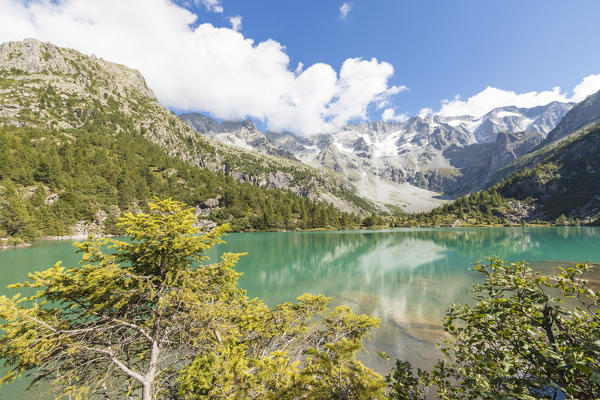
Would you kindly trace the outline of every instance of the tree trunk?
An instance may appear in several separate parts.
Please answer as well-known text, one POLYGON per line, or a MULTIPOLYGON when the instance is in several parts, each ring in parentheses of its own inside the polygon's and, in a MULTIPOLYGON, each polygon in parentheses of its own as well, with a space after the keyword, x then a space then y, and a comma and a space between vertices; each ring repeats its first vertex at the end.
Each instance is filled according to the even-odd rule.
POLYGON ((151 382, 146 382, 148 383, 143 383, 142 390, 143 388, 142 396, 142 400, 152 400, 152 386, 151 382))

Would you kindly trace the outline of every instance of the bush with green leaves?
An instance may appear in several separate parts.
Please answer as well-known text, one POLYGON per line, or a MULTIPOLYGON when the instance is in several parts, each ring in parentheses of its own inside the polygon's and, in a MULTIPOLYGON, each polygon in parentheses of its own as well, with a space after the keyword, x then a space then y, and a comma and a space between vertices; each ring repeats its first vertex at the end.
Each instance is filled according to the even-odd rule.
POLYGON ((590 287, 584 276, 591 268, 587 265, 581 265, 561 271, 557 276, 538 276, 524 263, 507 263, 493 257, 486 262, 478 262, 474 269, 485 278, 482 283, 476 283, 473 288, 475 304, 469 305, 454 305, 449 308, 443 324, 448 334, 440 348, 444 357, 429 371, 418 370, 415 375, 409 362, 399 361, 387 378, 390 388, 390 397, 394 399, 424 399, 433 397, 443 399, 555 399, 564 396, 569 399, 600 399, 600 312, 598 308, 599 292, 590 287))

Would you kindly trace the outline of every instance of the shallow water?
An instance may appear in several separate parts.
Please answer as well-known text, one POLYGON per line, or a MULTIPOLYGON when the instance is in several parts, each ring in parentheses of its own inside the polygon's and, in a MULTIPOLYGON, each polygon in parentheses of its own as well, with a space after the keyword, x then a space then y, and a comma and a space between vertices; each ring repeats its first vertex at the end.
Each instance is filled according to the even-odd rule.
MULTIPOLYGON (((247 290, 249 296, 262 298, 270 305, 292 300, 304 293, 322 293, 332 298, 333 304, 347 304, 356 312, 375 315, 383 321, 367 345, 368 354, 361 357, 366 364, 384 373, 396 358, 410 360, 415 366, 429 367, 438 356, 435 344, 443 334, 441 320, 447 305, 469 301, 468 290, 477 277, 468 269, 476 260, 495 255, 510 261, 526 260, 542 273, 552 273, 556 266, 567 266, 576 262, 600 262, 600 228, 576 227, 546 228, 398 229, 383 231, 253 233, 231 234, 226 238, 227 244, 218 246, 210 254, 213 258, 225 251, 249 253, 239 261, 238 269, 244 273, 239 284, 247 290), (375 351, 386 352, 393 361, 386 362, 378 358, 375 351)), ((39 242, 30 247, 0 252, 0 294, 7 294, 6 285, 26 279, 27 272, 48 268, 61 259, 66 266, 75 265, 79 258, 73 251, 72 242, 39 242)), ((21 400, 43 397, 22 392, 26 382, 14 382, 0 389, 0 399, 21 400)))

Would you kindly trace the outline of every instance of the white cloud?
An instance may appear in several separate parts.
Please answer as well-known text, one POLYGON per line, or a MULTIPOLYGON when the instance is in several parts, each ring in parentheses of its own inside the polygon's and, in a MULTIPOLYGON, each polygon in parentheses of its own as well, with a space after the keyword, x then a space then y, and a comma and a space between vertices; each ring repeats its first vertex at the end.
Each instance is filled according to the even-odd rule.
POLYGON ((207 10, 218 13, 223 13, 223 8, 220 0, 202 0, 203 5, 205 6, 207 10))
POLYGON ((241 30, 242 26, 242 17, 240 16, 236 16, 232 17, 229 17, 228 19, 230 23, 233 30, 237 31, 241 30))
POLYGON ((573 90, 573 95, 570 100, 576 102, 581 102, 588 96, 600 90, 600 73, 595 75, 590 75, 584 78, 573 90))
POLYGON ((547 104, 554 101, 569 102, 579 102, 589 95, 594 93, 600 90, 600 74, 585 77, 573 90, 571 95, 562 91, 560 87, 555 87, 551 90, 536 92, 517 93, 513 91, 504 90, 489 86, 482 91, 463 101, 458 94, 453 100, 443 100, 442 105, 438 113, 445 116, 453 116, 466 115, 481 116, 498 107, 511 106, 524 107, 528 108, 547 104))
MULTIPOLYGON (((318 63, 304 68, 292 69, 283 45, 273 40, 256 43, 233 29, 216 27, 210 24, 202 24, 192 28, 198 16, 168 0, 108 0, 92 2, 85 0, 64 0, 57 2, 46 0, 35 0, 24 2, 16 0, 0 0, 0 42, 33 37, 121 63, 140 70, 161 102, 167 106, 179 109, 207 112, 218 118, 229 119, 256 118, 264 121, 270 130, 288 130, 298 134, 306 135, 338 129, 351 119, 366 118, 367 107, 372 103, 378 103, 405 88, 398 86, 390 86, 388 82, 393 73, 393 67, 385 62, 355 58, 345 60, 338 74, 331 65, 318 63)), ((222 4, 215 0, 201 0, 214 10, 222 4)))
POLYGON ((434 113, 432 108, 427 107, 421 109, 418 115, 419 117, 424 118, 433 114, 434 113))
POLYGON ((382 120, 386 122, 394 121, 395 122, 401 122, 405 121, 409 118, 408 114, 405 113, 401 114, 396 114, 394 109, 392 108, 388 108, 383 111, 383 112, 381 116, 382 120))
POLYGON ((342 4, 339 9, 339 18, 345 20, 347 17, 352 8, 353 4, 351 3, 346 2, 342 4))

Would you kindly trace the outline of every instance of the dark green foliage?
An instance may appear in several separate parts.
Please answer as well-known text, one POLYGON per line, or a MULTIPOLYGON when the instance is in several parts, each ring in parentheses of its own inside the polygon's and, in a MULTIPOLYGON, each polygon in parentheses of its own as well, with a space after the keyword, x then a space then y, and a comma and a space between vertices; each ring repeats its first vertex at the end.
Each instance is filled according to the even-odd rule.
POLYGON ((18 193, 11 181, 4 182, 0 191, 0 236, 13 237, 24 237, 35 236, 37 233, 32 223, 30 214, 31 209, 27 203, 18 193))
POLYGON ((431 371, 418 371, 415 376, 409 363, 399 361, 387 379, 391 389, 390 396, 394 399, 426 399, 435 393, 435 398, 446 399, 556 399, 563 395, 570 399, 600 399, 600 312, 598 308, 599 292, 586 282, 585 273, 591 268, 586 265, 578 265, 552 277, 537 276, 523 262, 510 264, 492 257, 487 263, 477 263, 474 269, 486 280, 473 286, 475 305, 451 305, 443 324, 449 335, 440 348, 444 356, 431 371))
POLYGON ((450 203, 448 203, 429 212, 399 216, 394 222, 394 226, 450 226, 457 221, 462 225, 500 225, 505 223, 502 212, 506 210, 506 201, 498 191, 492 189, 473 193, 467 196, 463 196, 450 203))
POLYGON ((363 226, 368 227, 379 225, 381 222, 381 220, 376 213, 372 213, 371 215, 363 219, 362 224, 363 226))
MULTIPOLYGON (((114 205, 118 206, 121 212, 132 211, 143 205, 154 195, 173 198, 205 209, 204 200, 218 198, 219 203, 206 218, 217 223, 228 222, 234 230, 271 230, 351 227, 360 223, 356 216, 342 213, 329 204, 314 202, 296 195, 289 191, 262 188, 250 183, 241 183, 228 175, 193 166, 166 154, 159 146, 148 141, 138 134, 123 130, 118 134, 112 134, 113 122, 95 122, 82 128, 64 131, 29 128, 0 127, 0 186, 4 187, 0 209, 0 234, 30 239, 40 236, 69 234, 69 228, 79 220, 93 221, 100 210, 109 215, 105 223, 107 233, 119 233, 115 224, 114 205), (50 205, 46 200, 50 194, 58 194, 58 200, 50 205)), ((121 126, 129 124, 124 120, 116 122, 121 126)))

